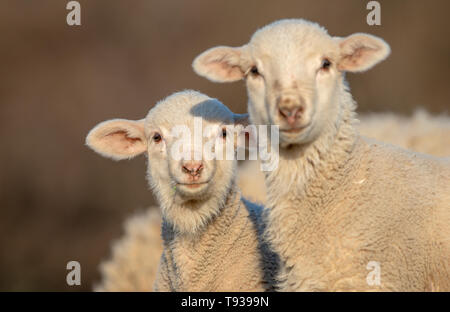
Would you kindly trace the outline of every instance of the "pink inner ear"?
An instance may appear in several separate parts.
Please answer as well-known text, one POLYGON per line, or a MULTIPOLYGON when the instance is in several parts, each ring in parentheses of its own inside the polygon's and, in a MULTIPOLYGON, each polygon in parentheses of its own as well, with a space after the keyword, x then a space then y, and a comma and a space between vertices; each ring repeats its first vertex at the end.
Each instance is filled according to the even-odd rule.
POLYGON ((217 61, 213 62, 218 69, 222 74, 222 75, 232 79, 241 79, 243 75, 243 73, 239 66, 235 65, 231 65, 225 60, 221 60, 223 61, 217 61))
POLYGON ((121 130, 114 132, 104 136, 109 138, 107 140, 109 145, 113 146, 116 148, 122 149, 129 150, 133 149, 137 141, 142 141, 140 140, 142 139, 129 137, 129 135, 126 131, 121 130))
POLYGON ((340 42, 341 56, 338 66, 339 70, 354 72, 359 72, 367 70, 386 58, 390 51, 389 47, 383 40, 370 35, 356 34, 345 39, 340 42))
POLYGON ((376 51, 376 49, 365 47, 358 47, 360 48, 356 48, 353 52, 353 54, 344 55, 341 61, 344 65, 349 66, 358 66, 362 63, 364 62, 364 54, 368 53, 369 51, 367 50, 371 50, 376 51))

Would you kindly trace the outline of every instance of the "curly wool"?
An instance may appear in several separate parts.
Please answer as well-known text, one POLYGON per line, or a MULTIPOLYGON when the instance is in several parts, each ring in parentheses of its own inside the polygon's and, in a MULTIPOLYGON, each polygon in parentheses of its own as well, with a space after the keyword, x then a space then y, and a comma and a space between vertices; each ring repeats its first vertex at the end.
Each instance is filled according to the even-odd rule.
POLYGON ((226 204, 221 213, 200 233, 194 237, 178 234, 169 223, 163 222, 162 234, 165 247, 161 259, 155 284, 155 291, 270 291, 275 289, 275 277, 278 266, 278 258, 262 237, 265 225, 262 215, 262 207, 254 204, 242 198, 239 189, 233 189, 228 196, 226 204))
POLYGON ((101 263, 100 270, 102 279, 100 283, 94 287, 94 291, 111 292, 141 292, 152 291, 159 261, 163 250, 161 234, 161 215, 158 207, 150 207, 144 212, 134 214, 133 216, 126 220, 124 227, 124 233, 122 237, 112 245, 112 254, 110 259, 101 263))

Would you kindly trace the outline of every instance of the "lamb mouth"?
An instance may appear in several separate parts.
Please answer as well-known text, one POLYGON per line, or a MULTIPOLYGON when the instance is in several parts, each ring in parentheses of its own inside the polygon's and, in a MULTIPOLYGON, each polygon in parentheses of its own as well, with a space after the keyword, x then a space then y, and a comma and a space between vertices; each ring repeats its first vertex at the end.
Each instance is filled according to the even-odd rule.
POLYGON ((204 185, 206 185, 209 183, 207 182, 201 182, 197 183, 178 183, 178 185, 186 187, 192 189, 198 188, 204 185))
POLYGON ((305 128, 303 127, 296 127, 298 128, 283 129, 279 130, 282 132, 287 133, 296 133, 300 132, 305 128))
POLYGON ((306 125, 297 127, 296 127, 284 129, 280 129, 280 132, 290 134, 296 134, 301 132, 307 128, 308 128, 309 124, 306 125))

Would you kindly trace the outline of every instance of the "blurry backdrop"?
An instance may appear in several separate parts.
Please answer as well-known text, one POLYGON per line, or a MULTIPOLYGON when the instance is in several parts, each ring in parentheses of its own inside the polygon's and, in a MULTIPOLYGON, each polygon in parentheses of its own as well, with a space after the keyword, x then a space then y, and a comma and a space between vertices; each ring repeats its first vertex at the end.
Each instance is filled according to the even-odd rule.
POLYGON ((450 2, 414 0, 381 1, 381 26, 367 26, 366 21, 366 0, 267 1, 257 0, 236 1, 186 0, 151 1, 143 0, 80 0, 82 26, 67 26, 66 0, 2 0, 0 4, 0 143, 0 290, 64 290, 90 290, 94 281, 98 280, 98 263, 109 255, 110 242, 121 236, 123 220, 133 212, 144 209, 155 202, 145 180, 145 158, 117 163, 98 156, 84 146, 84 139, 89 130, 100 121, 117 117, 133 119, 143 118, 156 101, 174 92, 187 88, 197 89, 221 100, 237 112, 245 112, 246 96, 244 83, 214 84, 195 75, 191 68, 193 58, 206 49, 216 45, 240 45, 247 42, 256 29, 277 19, 301 17, 315 21, 326 27, 332 35, 343 36, 356 32, 367 32, 382 37, 391 45, 393 53, 387 60, 367 73, 347 76, 361 112, 386 110, 409 115, 418 105, 434 113, 445 112, 449 108, 450 91, 448 78, 450 61, 450 2), (77 259, 81 264, 82 286, 70 287, 66 284, 66 262, 77 259))

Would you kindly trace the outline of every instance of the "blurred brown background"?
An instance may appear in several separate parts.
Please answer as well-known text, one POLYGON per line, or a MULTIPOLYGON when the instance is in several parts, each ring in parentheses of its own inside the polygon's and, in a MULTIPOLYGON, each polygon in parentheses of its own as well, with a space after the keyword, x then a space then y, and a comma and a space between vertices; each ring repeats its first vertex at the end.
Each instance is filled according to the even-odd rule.
POLYGON ((92 283, 99 279, 98 263, 109 255, 110 242, 121 236, 123 220, 133 212, 153 204, 154 200, 145 182, 145 158, 117 163, 99 157, 84 146, 84 139, 89 130, 100 121, 116 117, 141 119, 156 101, 176 91, 188 88, 197 89, 221 100, 237 112, 245 112, 246 95, 243 83, 224 85, 212 83, 195 75, 191 68, 192 59, 205 49, 217 45, 239 45, 246 43, 256 29, 277 19, 301 17, 321 23, 334 35, 344 36, 356 32, 367 32, 384 37, 394 51, 388 60, 367 73, 347 76, 361 111, 392 111, 409 115, 419 105, 434 113, 448 111, 449 103, 450 2, 414 0, 381 1, 381 26, 367 26, 366 21, 366 0, 327 1, 323 0, 305 1, 232 1, 188 0, 152 1, 138 0, 80 1, 82 25, 70 27, 66 23, 66 0, 2 0, 0 6, 0 131, 0 290, 16 291, 43 290, 91 290, 92 283), (82 270, 82 285, 77 287, 66 286, 66 263, 71 260, 80 261, 82 270))

